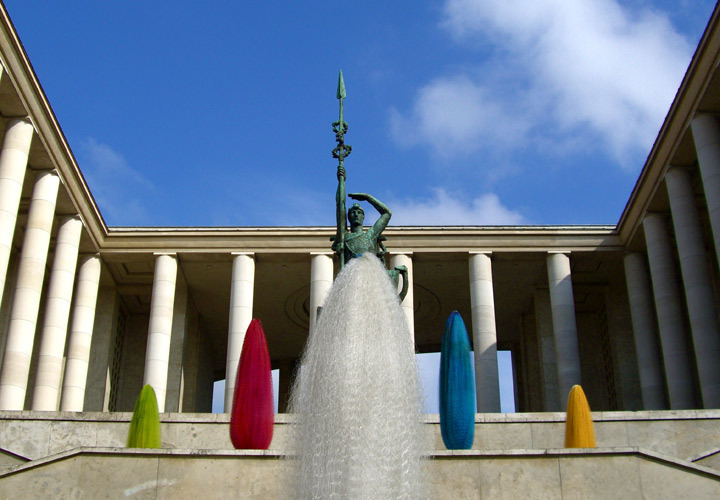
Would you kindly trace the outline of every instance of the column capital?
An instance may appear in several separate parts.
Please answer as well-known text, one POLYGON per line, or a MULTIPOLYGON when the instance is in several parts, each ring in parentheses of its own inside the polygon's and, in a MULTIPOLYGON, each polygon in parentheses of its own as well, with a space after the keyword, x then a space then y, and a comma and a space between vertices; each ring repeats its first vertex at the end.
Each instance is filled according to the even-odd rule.
POLYGON ((687 170, 689 171, 691 167, 681 165, 677 165, 671 163, 667 165, 667 171, 672 170, 678 169, 683 170, 687 170))
POLYGON ((550 250, 546 252, 549 255, 554 255, 559 254, 568 255, 568 256, 572 254, 572 251, 570 250, 550 250))
POLYGON ((309 252, 309 255, 312 256, 330 256, 334 255, 334 252, 330 251, 322 252, 317 251, 319 252, 309 252))
POLYGON ((250 256, 248 257, 254 258, 255 254, 255 252, 231 252, 230 255, 234 257, 239 256, 250 256))
POLYGON ((177 252, 153 252, 152 256, 153 255, 155 257, 165 256, 169 256, 175 258, 177 257, 177 252))
POLYGON ((492 256, 494 252, 490 250, 482 251, 484 250, 480 250, 478 251, 470 251, 467 253, 471 256, 476 255, 483 255, 492 256))
POLYGON ((647 212, 643 218, 643 223, 648 222, 653 223, 653 221, 663 222, 667 222, 669 214, 664 212, 647 212))
MULTIPOLYGON (((678 183, 677 182, 682 179, 686 177, 689 181, 691 173, 689 168, 681 166, 669 165, 665 171, 664 180, 667 185, 669 181, 678 183)), ((668 189, 670 188, 668 185, 668 189)))
POLYGON ((43 179, 50 177, 56 179, 58 183, 58 186, 65 185, 63 179, 55 168, 43 168, 45 169, 32 170, 35 174, 34 181, 36 185, 43 179))
POLYGON ((82 219, 79 214, 70 214, 68 215, 60 215, 59 218, 60 221, 72 220, 76 220, 82 222, 82 219))
POLYGON ((26 116, 21 116, 9 117, 6 127, 8 127, 17 123, 21 123, 21 122, 29 125, 33 125, 32 121, 29 116, 25 115, 26 116))
POLYGON ((43 169, 33 169, 35 173, 36 177, 36 180, 43 176, 48 175, 52 175, 59 178, 59 175, 55 168, 45 168, 43 169))
POLYGON ((717 117, 718 115, 714 113, 706 112, 696 112, 692 117, 690 121, 692 122, 700 118, 711 117, 717 117))
POLYGON ((44 167, 46 168, 38 167, 40 168, 36 168, 32 169, 38 177, 41 175, 51 173, 49 174, 53 174, 57 176, 59 175, 57 171, 54 167, 44 167))
POLYGON ((389 251, 387 252, 391 257, 393 256, 404 255, 410 257, 414 256, 414 251, 389 251))
POLYGON ((640 250, 632 250, 627 249, 623 250, 623 260, 627 260, 633 258, 641 257, 642 258, 647 259, 647 255, 646 251, 640 250))

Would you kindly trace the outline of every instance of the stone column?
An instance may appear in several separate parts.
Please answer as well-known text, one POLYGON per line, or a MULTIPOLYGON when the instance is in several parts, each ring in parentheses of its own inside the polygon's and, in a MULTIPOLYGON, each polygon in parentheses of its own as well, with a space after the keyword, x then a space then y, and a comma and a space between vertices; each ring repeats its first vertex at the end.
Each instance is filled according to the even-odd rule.
POLYGON ((692 371, 683 317, 680 288, 678 283, 673 256, 673 251, 665 220, 661 214, 649 214, 642 220, 646 243, 662 350, 670 408, 675 409, 689 409, 694 407, 692 371))
POLYGON ((125 334, 128 325, 132 320, 121 313, 121 298, 109 273, 101 264, 100 283, 97 296, 87 372, 85 379, 85 392, 83 404, 83 411, 110 411, 110 392, 117 392, 116 404, 111 410, 116 411, 121 407, 122 395, 121 387, 113 386, 112 371, 116 340, 127 340, 125 334))
POLYGON ((20 257, 20 252, 15 252, 10 256, 9 265, 5 285, 6 290, 0 306, 0 363, 4 356, 5 344, 5 335, 8 330, 10 321, 10 315, 17 282, 17 274, 20 257))
POLYGON ((657 332, 655 315, 653 309, 651 284, 644 256, 638 252, 625 254, 624 265, 637 358, 644 410, 662 410, 667 408, 664 379, 662 367, 662 357, 657 332))
POLYGON ((573 385, 581 383, 581 368, 578 341, 570 263, 569 255, 564 253, 549 253, 547 257, 548 276, 552 313, 557 366, 561 408, 565 408, 568 395, 573 385))
MULTIPOLYGON (((202 384, 200 381, 200 374, 204 372, 209 373, 206 369, 206 364, 201 360, 202 344, 199 330, 200 326, 198 313, 193 303, 188 304, 186 323, 186 338, 182 372, 183 376, 182 412, 197 412, 201 411, 198 404, 198 389, 202 384)), ((207 338, 202 340, 207 342, 207 338)))
POLYGON ((233 261, 232 272, 228 343, 226 369, 226 377, 224 410, 227 414, 231 410, 237 370, 246 331, 252 319, 254 288, 255 262, 253 253, 233 253, 234 257, 233 261))
POLYGON ((406 319, 411 338, 412 346, 414 352, 414 303, 413 280, 413 269, 412 252, 405 252, 403 253, 392 254, 390 258, 390 267, 392 268, 403 265, 407 267, 408 273, 408 289, 407 294, 401 305, 406 319))
POLYGON ((497 355, 497 342, 492 275, 491 252, 471 252, 469 258, 469 273, 472 320, 476 390, 477 412, 500 412, 500 400, 497 355))
POLYGON ((23 410, 39 307, 41 297, 48 251, 60 178, 52 171, 45 171, 39 174, 35 183, 30 204, 18 271, 18 275, 0 378, 0 410, 23 410))
POLYGON ((45 305, 45 311, 32 404, 32 411, 54 411, 58 409, 59 395, 63 370, 63 361, 70 309, 74 284, 80 238, 83 226, 79 216, 63 217, 59 223, 59 228, 56 240, 55 251, 45 305))
POLYGON ((175 255, 167 254, 160 254, 156 256, 149 323, 143 385, 151 385, 156 393, 159 412, 164 412, 168 374, 169 358, 172 331, 173 309, 177 276, 177 259, 175 255))
POLYGON ((176 412, 182 412, 184 381, 183 363, 187 341, 188 311, 191 306, 187 282, 181 268, 177 274, 173 311, 172 329, 168 363, 168 373, 165 404, 166 413, 176 412))
POLYGON ((677 247, 679 256, 688 313, 689 317, 700 386, 704 408, 720 408, 720 330, 710 273, 694 191, 688 170, 684 168, 672 167, 667 173, 665 179, 669 197, 677 247))
POLYGON ((536 324, 536 319, 534 313, 525 313, 521 315, 522 342, 520 353, 523 359, 519 365, 518 381, 521 388, 520 393, 522 395, 524 411, 533 412, 540 412, 544 410, 543 401, 544 394, 543 383, 544 376, 540 346, 540 339, 536 324))
POLYGON ((691 128, 695 145, 709 216, 716 252, 716 257, 720 260, 720 124, 715 116, 707 114, 699 114, 691 121, 691 128))
POLYGON ((533 299, 536 328, 538 339, 539 356, 541 364, 541 373, 543 397, 543 409, 547 412, 562 411, 560 404, 561 398, 558 385, 558 376, 552 320, 552 309, 550 302, 549 290, 539 289, 535 291, 533 299))
POLYGON ((101 263, 99 254, 83 256, 80 261, 77 282, 73 304, 73 310, 68 347, 66 366, 64 377, 60 408, 61 411, 83 411, 91 345, 99 286, 101 263))
POLYGON ((11 252, 19 206, 33 132, 33 126, 27 118, 11 119, 7 125, 0 155, 0 303, 2 299, 8 267, 9 257, 11 252))
POLYGON ((309 325, 309 331, 314 331, 316 320, 317 322, 317 309, 323 305, 328 292, 333 282, 333 260, 332 253, 313 252, 311 254, 311 271, 309 325))

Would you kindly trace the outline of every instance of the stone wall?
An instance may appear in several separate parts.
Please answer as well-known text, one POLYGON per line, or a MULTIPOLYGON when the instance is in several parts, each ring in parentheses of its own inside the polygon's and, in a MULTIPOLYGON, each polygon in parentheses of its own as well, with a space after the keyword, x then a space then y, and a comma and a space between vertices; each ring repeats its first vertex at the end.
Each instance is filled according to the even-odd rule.
MULTIPOLYGON (((656 452, 683 460, 693 460, 710 455, 720 449, 720 410, 686 410, 682 411, 634 412, 597 412, 593 414, 598 447, 633 447, 656 452)), ((0 449, 32 460, 81 447, 124 447, 131 415, 127 413, 0 412, 0 449)), ((564 413, 477 414, 473 449, 483 451, 508 450, 541 450, 562 448, 564 444, 564 413)), ((194 450, 232 450, 228 428, 229 418, 228 414, 161 414, 163 448, 194 450)), ((293 418, 292 414, 277 414, 271 450, 282 452, 287 448, 289 431, 293 418)), ((428 430, 433 436, 433 451, 445 451, 440 435, 438 415, 425 415, 428 430)))

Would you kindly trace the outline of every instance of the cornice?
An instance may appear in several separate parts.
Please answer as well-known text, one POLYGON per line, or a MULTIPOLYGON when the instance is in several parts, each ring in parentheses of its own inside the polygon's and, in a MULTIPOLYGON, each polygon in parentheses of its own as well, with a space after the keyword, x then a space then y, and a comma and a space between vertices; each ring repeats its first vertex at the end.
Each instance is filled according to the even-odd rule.
MULTIPOLYGON (((514 252, 563 251, 622 251, 624 247, 613 226, 565 226, 481 227, 466 226, 462 227, 392 227, 383 231, 392 253, 412 251, 416 252, 437 253, 481 251, 514 252)), ((328 250, 330 237, 336 233, 334 227, 311 227, 201 228, 110 228, 101 251, 104 255, 119 254, 145 254, 161 251, 170 251, 182 254, 212 254, 238 252, 254 252, 260 254, 283 253, 308 253, 328 250)))

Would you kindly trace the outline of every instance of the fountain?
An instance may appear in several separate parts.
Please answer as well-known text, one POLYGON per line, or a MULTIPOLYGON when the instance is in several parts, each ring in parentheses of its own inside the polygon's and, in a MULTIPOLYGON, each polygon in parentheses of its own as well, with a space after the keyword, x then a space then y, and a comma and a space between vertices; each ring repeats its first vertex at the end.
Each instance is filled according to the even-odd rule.
POLYGON ((414 354, 409 345, 411 337, 394 287, 385 269, 374 255, 366 253, 359 258, 352 259, 338 276, 329 293, 315 329, 310 335, 301 363, 301 369, 292 392, 291 410, 298 418, 294 443, 296 473, 290 486, 296 498, 391 499, 422 498, 425 490, 422 479, 422 455, 429 442, 421 422, 421 399, 414 354))
POLYGON ((343 142, 347 126, 343 119, 344 82, 340 72, 337 96, 340 101, 340 119, 333 126, 338 144, 332 155, 338 159, 337 233, 333 240, 333 249, 337 252, 341 270, 329 292, 314 328, 310 333, 291 395, 290 410, 297 418, 293 442, 294 469, 287 496, 303 499, 423 499, 427 490, 423 481, 423 452, 429 448, 429 436, 423 428, 420 390, 412 340, 400 302, 407 290, 406 269, 399 267, 389 271, 385 268, 382 232, 391 218, 390 210, 376 198, 363 193, 348 195, 357 200, 367 201, 382 214, 372 227, 363 230, 364 212, 357 203, 346 212, 344 159, 352 148, 343 142), (403 288, 398 297, 398 277, 403 276, 403 288))

